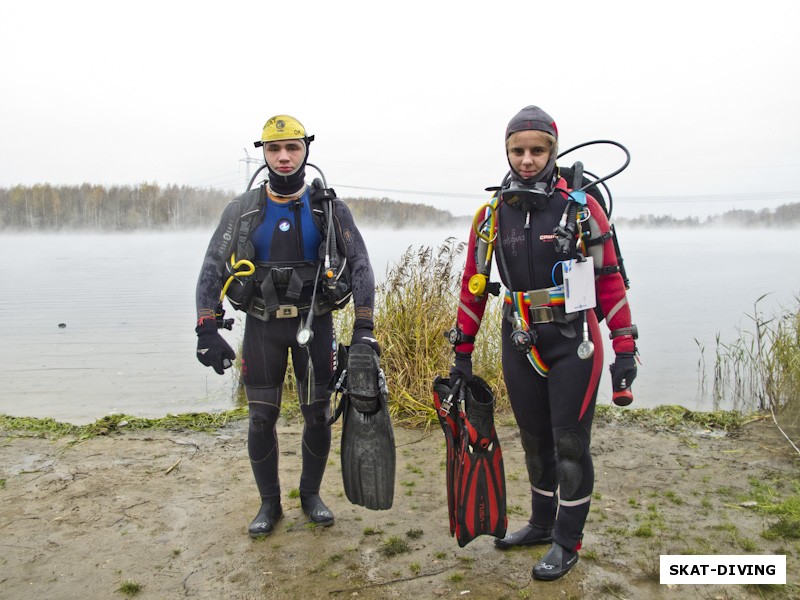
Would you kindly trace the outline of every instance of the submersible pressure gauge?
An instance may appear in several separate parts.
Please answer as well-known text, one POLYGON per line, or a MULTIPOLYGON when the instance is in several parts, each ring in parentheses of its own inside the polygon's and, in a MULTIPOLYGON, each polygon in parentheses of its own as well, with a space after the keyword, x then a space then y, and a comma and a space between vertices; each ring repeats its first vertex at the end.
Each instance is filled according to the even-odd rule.
POLYGON ((296 339, 298 343, 301 347, 305 347, 312 341, 313 337, 313 331, 307 327, 303 327, 297 332, 296 339))

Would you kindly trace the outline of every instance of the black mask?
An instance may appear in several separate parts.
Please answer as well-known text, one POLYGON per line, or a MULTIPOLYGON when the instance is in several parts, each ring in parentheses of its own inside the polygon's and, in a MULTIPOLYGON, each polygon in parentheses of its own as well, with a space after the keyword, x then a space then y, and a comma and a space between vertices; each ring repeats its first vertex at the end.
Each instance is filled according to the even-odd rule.
POLYGON ((540 181, 531 185, 523 183, 515 178, 513 178, 500 189, 500 200, 510 206, 523 211, 538 210, 543 210, 547 207, 549 200, 552 195, 554 182, 551 177, 549 183, 546 181, 540 181))

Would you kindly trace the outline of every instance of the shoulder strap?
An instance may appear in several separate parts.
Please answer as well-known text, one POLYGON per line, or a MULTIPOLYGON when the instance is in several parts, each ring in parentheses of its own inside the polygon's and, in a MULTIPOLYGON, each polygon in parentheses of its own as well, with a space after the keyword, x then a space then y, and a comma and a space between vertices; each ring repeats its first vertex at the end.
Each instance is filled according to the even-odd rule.
POLYGON ((325 187, 320 179, 315 179, 311 186, 310 197, 312 212, 315 217, 315 222, 323 237, 325 267, 337 268, 340 262, 338 242, 333 221, 334 202, 337 198, 334 189, 325 187), (321 207, 322 215, 316 213, 321 207))
POLYGON ((257 189, 250 190, 241 196, 240 205, 240 214, 238 236, 236 247, 236 251, 237 259, 251 259, 254 253, 252 242, 249 241, 250 234, 258 224, 261 216, 261 208, 263 207, 266 197, 266 183, 262 183, 257 189))

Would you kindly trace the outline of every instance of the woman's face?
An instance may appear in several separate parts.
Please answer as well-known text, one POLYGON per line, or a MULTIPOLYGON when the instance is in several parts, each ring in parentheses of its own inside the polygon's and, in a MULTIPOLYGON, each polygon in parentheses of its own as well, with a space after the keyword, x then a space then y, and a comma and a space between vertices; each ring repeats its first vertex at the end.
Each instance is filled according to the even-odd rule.
POLYGON ((513 133, 507 140, 506 144, 509 163, 514 171, 523 179, 528 179, 537 175, 545 168, 550 157, 551 147, 549 138, 542 131, 526 130, 513 133))
POLYGON ((301 140, 286 140, 282 141, 266 142, 263 147, 264 155, 266 161, 273 172, 283 175, 291 175, 302 165, 305 155, 305 143, 301 140))

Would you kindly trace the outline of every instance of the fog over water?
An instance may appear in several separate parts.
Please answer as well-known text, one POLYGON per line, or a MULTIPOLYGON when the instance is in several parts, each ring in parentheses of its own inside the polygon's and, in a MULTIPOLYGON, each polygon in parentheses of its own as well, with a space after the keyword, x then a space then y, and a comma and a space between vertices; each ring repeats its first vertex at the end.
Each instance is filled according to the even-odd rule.
MULTIPOLYGON (((0 238, 0 276, 6 293, 0 295, 0 306, 5 317, 0 357, 6 376, 0 391, 0 413, 18 416, 51 417, 75 423, 88 423, 113 411, 147 417, 198 410, 217 411, 234 407, 232 376, 219 376, 195 360, 194 287, 211 230, 122 234, 3 234, 0 238)), ((766 314, 791 304, 800 290, 800 249, 790 230, 691 229, 627 229, 618 232, 631 286, 629 294, 634 319, 640 330, 639 346, 643 363, 634 387, 636 406, 650 407, 662 404, 680 404, 694 410, 711 410, 710 389, 699 389, 701 348, 705 346, 705 362, 713 367, 716 335, 728 342, 738 337, 737 327, 750 328, 755 301, 764 294, 769 294, 757 307, 766 314)), ((466 239, 467 227, 447 230, 364 230, 376 276, 380 279, 409 246, 437 246, 449 235, 466 239)), ((610 403, 610 379, 606 370, 601 383, 599 402, 610 403)), ((242 327, 224 334, 234 346, 241 340, 242 327)))

